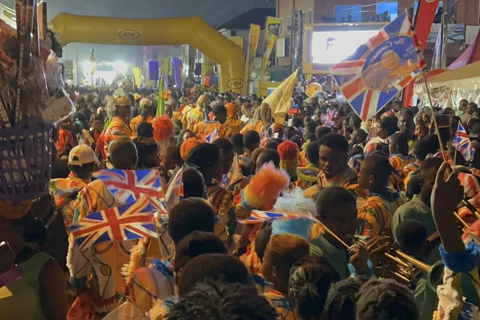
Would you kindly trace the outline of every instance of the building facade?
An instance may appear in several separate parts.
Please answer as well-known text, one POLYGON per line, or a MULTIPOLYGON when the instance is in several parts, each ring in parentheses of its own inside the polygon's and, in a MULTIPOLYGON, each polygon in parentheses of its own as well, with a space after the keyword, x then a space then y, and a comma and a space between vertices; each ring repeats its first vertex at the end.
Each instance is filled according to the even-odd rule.
MULTIPOLYGON (((296 49, 291 47, 292 39, 292 30, 299 30, 299 23, 293 17, 295 11, 300 11, 304 25, 313 24, 332 24, 386 22, 393 20, 404 10, 416 11, 419 1, 409 0, 386 1, 366 0, 276 0, 277 17, 282 20, 282 24, 277 42, 276 58, 275 62, 277 66, 288 66, 292 64, 292 59, 296 63, 292 56, 292 50, 296 49)), ((472 41, 477 34, 479 27, 480 0, 462 0, 457 2, 453 10, 457 32, 463 28, 463 39, 461 34, 452 42, 447 44, 447 65, 454 61, 472 41)), ((429 39, 424 52, 427 62, 431 61, 436 41, 429 39)), ((440 6, 446 8, 448 0, 440 1, 440 6)), ((304 56, 311 53, 302 52, 304 56)))

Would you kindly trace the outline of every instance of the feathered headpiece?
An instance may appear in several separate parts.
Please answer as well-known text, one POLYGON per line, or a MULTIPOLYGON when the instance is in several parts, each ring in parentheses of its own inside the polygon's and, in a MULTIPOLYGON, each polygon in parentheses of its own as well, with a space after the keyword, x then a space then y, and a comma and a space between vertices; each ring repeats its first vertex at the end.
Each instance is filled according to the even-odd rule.
POLYGON ((272 223, 272 235, 283 233, 290 233, 299 235, 306 239, 309 237, 310 229, 313 224, 313 222, 311 218, 316 216, 316 203, 311 199, 305 197, 302 188, 297 187, 288 191, 287 191, 278 197, 273 209, 274 212, 293 214, 298 216, 298 219, 282 220, 274 220, 272 223))
POLYGON ((280 168, 287 171, 292 181, 297 181, 297 171, 299 160, 298 161, 299 154, 298 145, 291 141, 285 141, 279 145, 278 144, 277 150, 280 156, 280 168))
POLYGON ((159 116, 154 119, 152 123, 153 128, 154 132, 154 138, 158 143, 173 136, 175 132, 174 126, 172 120, 166 115, 162 116, 159 116))
POLYGON ((242 192, 242 206, 249 209, 270 210, 279 194, 288 187, 290 180, 285 171, 276 169, 273 163, 269 162, 261 167, 242 192))

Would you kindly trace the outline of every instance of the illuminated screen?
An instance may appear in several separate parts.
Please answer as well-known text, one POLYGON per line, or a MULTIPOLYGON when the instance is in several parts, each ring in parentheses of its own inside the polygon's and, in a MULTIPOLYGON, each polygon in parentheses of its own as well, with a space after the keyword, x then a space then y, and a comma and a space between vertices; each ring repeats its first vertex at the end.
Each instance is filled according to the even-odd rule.
POLYGON ((340 31, 319 31, 313 32, 312 45, 313 64, 318 64, 333 65, 347 58, 354 53, 359 46, 367 42, 369 38, 370 38, 378 33, 378 30, 362 30, 340 31))

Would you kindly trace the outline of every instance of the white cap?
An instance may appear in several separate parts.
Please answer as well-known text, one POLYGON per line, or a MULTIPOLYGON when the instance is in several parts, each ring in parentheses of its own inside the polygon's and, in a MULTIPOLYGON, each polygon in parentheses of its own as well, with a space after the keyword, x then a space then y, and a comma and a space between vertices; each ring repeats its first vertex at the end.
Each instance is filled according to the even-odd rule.
POLYGON ((93 149, 86 145, 81 145, 77 146, 72 149, 69 154, 68 160, 68 164, 82 167, 85 164, 93 163, 98 161, 93 149))

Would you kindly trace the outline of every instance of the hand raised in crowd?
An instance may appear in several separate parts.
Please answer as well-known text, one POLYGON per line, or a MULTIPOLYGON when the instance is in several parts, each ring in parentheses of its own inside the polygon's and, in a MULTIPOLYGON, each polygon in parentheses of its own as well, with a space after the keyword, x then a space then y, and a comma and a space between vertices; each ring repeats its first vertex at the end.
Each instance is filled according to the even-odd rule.
POLYGON ((458 204, 462 201, 464 193, 464 189, 459 180, 457 174, 453 172, 448 163, 444 162, 438 171, 431 195, 432 213, 444 247, 447 252, 457 252, 465 250, 464 244, 461 239, 461 235, 455 219, 454 212, 457 208, 458 204))

